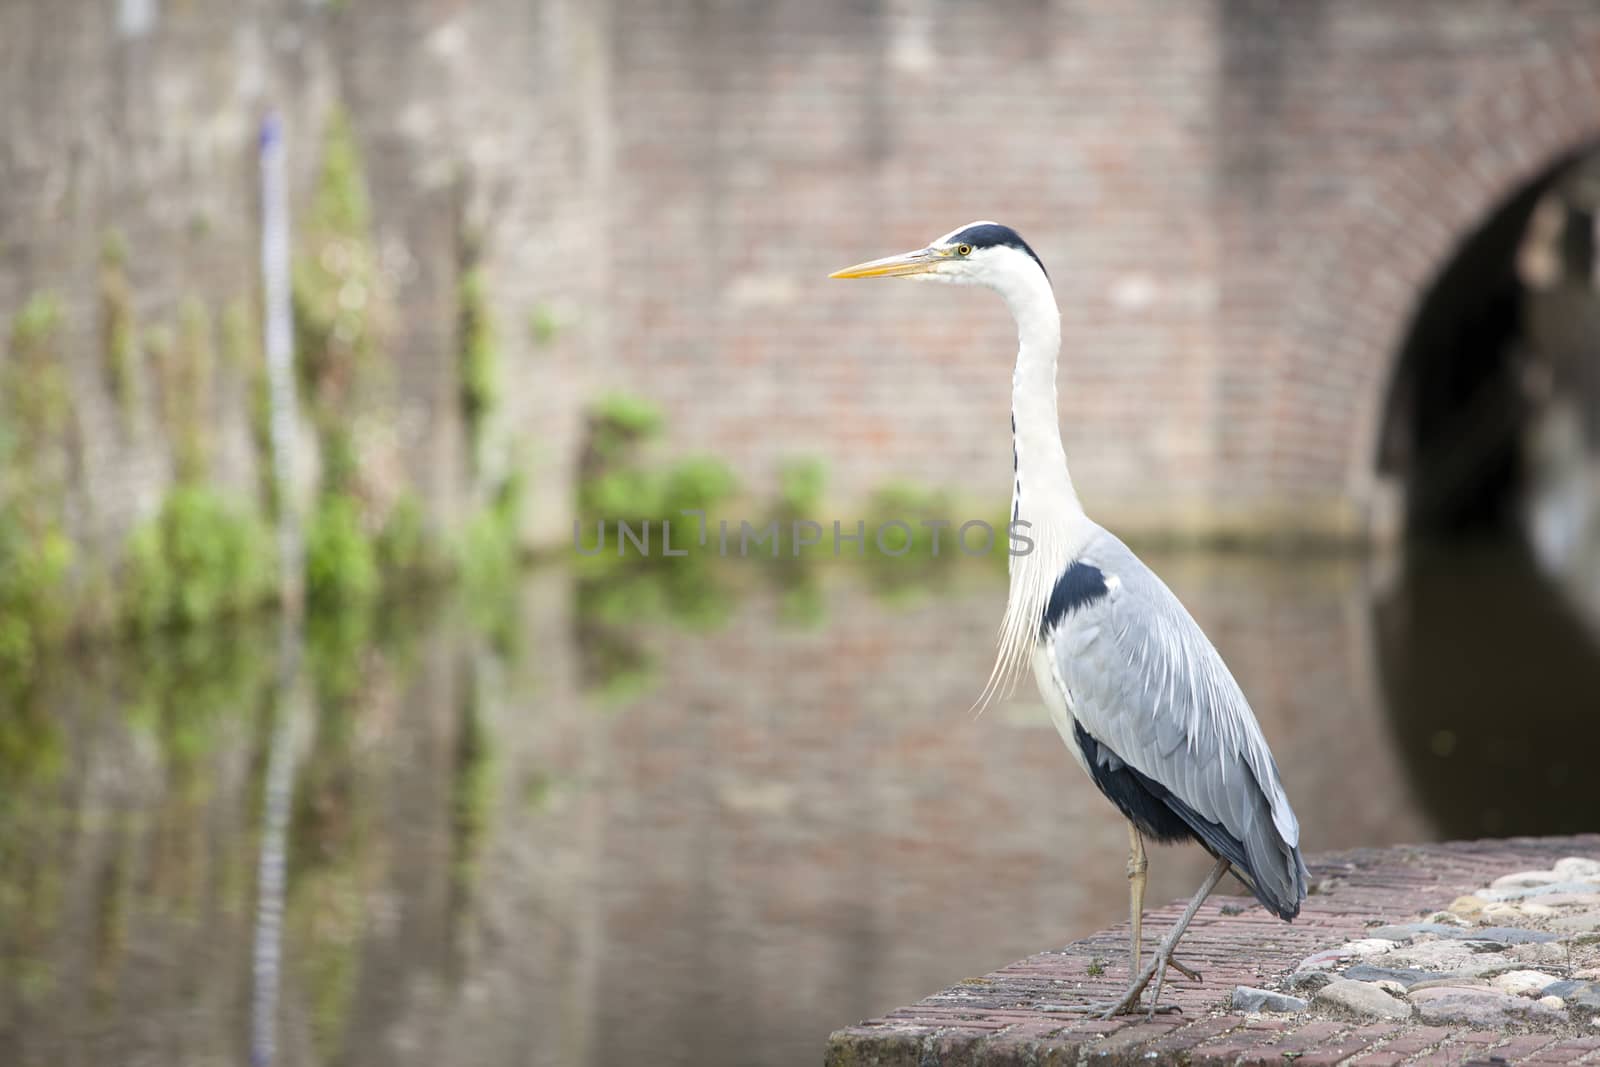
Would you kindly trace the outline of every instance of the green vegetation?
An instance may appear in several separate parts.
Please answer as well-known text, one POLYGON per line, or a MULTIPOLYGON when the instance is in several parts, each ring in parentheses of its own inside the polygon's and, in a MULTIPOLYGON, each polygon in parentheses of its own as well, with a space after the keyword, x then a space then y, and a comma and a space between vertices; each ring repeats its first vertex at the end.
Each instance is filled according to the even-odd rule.
POLYGON ((516 570, 521 561, 519 529, 522 511, 522 491, 520 477, 512 477, 501 486, 490 503, 467 523, 457 555, 459 573, 469 591, 487 595, 508 589, 514 581, 516 570))
POLYGON ((70 622, 70 583, 75 551, 63 525, 67 457, 66 440, 72 415, 70 393, 58 344, 62 318, 59 302, 50 294, 39 294, 27 301, 12 321, 7 359, 0 366, 0 673, 13 678, 27 676, 42 645, 63 636, 70 622))
POLYGON ((133 630, 146 632, 168 627, 196 626, 257 608, 269 601, 273 590, 273 552, 268 531, 260 521, 240 508, 233 507, 211 488, 179 485, 169 494, 156 518, 137 529, 129 540, 126 561, 124 616, 133 630))
POLYGON ((240 298, 227 302, 220 319, 221 345, 220 353, 222 365, 235 373, 248 374, 264 363, 260 340, 260 329, 249 303, 240 298))
POLYGON ((30 676, 41 646, 64 634, 68 621, 65 592, 73 558, 72 542, 57 528, 33 532, 14 509, 0 510, 0 675, 15 679, 30 676))
MULTIPOLYGON (((271 411, 256 308, 247 298, 212 304, 189 294, 163 323, 140 324, 124 236, 107 232, 98 263, 99 369, 127 424, 148 417, 169 444, 175 478, 158 511, 130 533, 119 552, 77 553, 69 528, 68 490, 81 449, 63 345, 63 305, 48 292, 32 296, 11 320, 0 370, 0 670, 26 678, 42 649, 75 633, 122 631, 145 640, 152 632, 203 628, 271 602, 276 565, 269 522, 280 506, 271 457, 271 411), (248 430, 261 476, 257 494, 217 486, 219 421, 241 386, 247 399, 248 430)), ((451 576, 468 592, 477 623, 490 626, 511 647, 515 576, 522 562, 525 487, 493 420, 503 401, 503 357, 482 250, 484 234, 463 230, 459 253, 456 372, 459 403, 473 461, 476 511, 453 529, 435 527, 369 425, 382 397, 383 280, 372 232, 372 210, 360 147, 348 117, 336 109, 327 118, 309 209, 301 217, 292 281, 297 385, 316 440, 321 476, 305 525, 305 590, 313 613, 368 619, 421 581, 451 576)), ((740 488, 729 464, 708 455, 664 459, 657 451, 666 424, 661 410, 643 398, 618 393, 601 398, 589 412, 576 501, 581 518, 608 522, 608 553, 586 558, 585 613, 594 626, 615 627, 653 616, 678 625, 713 626, 729 617, 733 593, 712 566, 718 511, 727 516, 740 488), (653 525, 652 556, 660 558, 662 520, 673 522, 673 547, 690 549, 691 559, 621 561, 614 551, 617 521, 653 525), (686 512, 703 512, 711 535, 702 548, 686 512)), ((932 534, 915 522, 922 513, 943 517, 942 497, 892 486, 875 496, 868 518, 910 522, 906 532, 889 529, 878 552, 869 521, 867 556, 890 570, 916 575, 894 552, 923 555, 932 534)), ((778 524, 782 547, 790 548, 793 521, 820 517, 827 477, 821 462, 797 456, 781 464, 777 496, 744 512, 778 524)), ((822 596, 805 564, 832 554, 828 536, 795 567, 772 567, 785 619, 809 625, 822 617, 822 596)), ((568 319, 551 303, 531 309, 527 327, 534 346, 552 345, 568 319)), ((618 663, 643 659, 618 651, 618 663)))
MULTIPOLYGON (((882 488, 871 495, 865 514, 866 544, 862 560, 866 565, 866 574, 876 595, 905 606, 917 602, 942 587, 950 579, 953 566, 966 557, 959 544, 958 510, 944 493, 903 483, 882 488), (950 526, 934 527, 925 522, 952 522, 950 526)), ((969 543, 974 551, 982 547, 980 532, 973 531, 969 543)), ((1003 545, 1003 528, 999 528, 989 552, 996 551, 995 545, 1003 545)))
MULTIPOLYGON (((868 550, 872 558, 885 559, 932 557, 935 528, 924 525, 925 520, 937 521, 949 519, 952 513, 947 498, 939 492, 904 483, 883 487, 872 494, 866 510, 867 535, 875 540, 868 550)), ((959 553, 952 529, 940 530, 939 555, 959 553)))
POLYGON ((565 327, 565 322, 556 307, 548 303, 538 303, 529 316, 529 327, 530 335, 536 347, 546 347, 553 344, 565 327))
POLYGON ((648 442, 658 436, 665 422, 657 409, 644 400, 618 394, 605 397, 589 414, 587 446, 580 462, 578 511, 584 519, 633 522, 680 518, 682 510, 710 510, 735 495, 738 484, 728 465, 712 457, 689 457, 663 467, 646 464, 643 453, 648 442))
POLYGON ((370 206, 361 155, 347 116, 336 110, 328 119, 322 147, 322 165, 312 205, 303 230, 303 244, 308 250, 295 261, 292 283, 297 349, 301 378, 316 417, 327 418, 340 414, 339 405, 355 387, 355 375, 374 350, 376 327, 374 316, 378 280, 377 259, 370 236, 370 206))
POLYGON ((370 206, 363 162, 351 125, 342 110, 330 114, 323 137, 321 169, 302 239, 307 251, 295 261, 292 283, 298 377, 323 458, 321 495, 307 535, 308 594, 327 603, 368 597, 377 587, 375 553, 367 530, 380 526, 365 510, 368 499, 359 486, 360 464, 351 430, 365 401, 378 335, 379 273, 371 235, 370 206))
POLYGON ((421 503, 415 494, 407 492, 401 495, 391 507, 387 518, 376 540, 375 547, 378 567, 387 580, 403 580, 414 585, 416 580, 430 578, 449 571, 449 561, 430 530, 421 503))
POLYGON ((136 657, 136 669, 126 670, 117 687, 128 722, 156 740, 169 776, 177 780, 196 767, 228 737, 229 727, 258 709, 270 693, 273 642, 270 629, 257 623, 241 623, 243 630, 213 626, 140 634, 132 649, 136 657))
POLYGON ((39 856, 61 853, 56 827, 42 817, 48 802, 59 796, 59 782, 69 763, 63 718, 34 694, 13 692, 15 677, 0 673, 0 694, 6 703, 0 717, 0 779, 6 786, 0 793, 0 929, 7 933, 0 945, 0 960, 15 978, 24 1004, 37 1001, 50 991, 55 969, 47 964, 50 945, 62 911, 62 877, 58 864, 39 864, 39 856))
POLYGON ((462 703, 458 722, 451 801, 453 829, 452 840, 453 852, 452 879, 458 892, 467 895, 476 881, 482 848, 490 823, 490 812, 497 782, 497 766, 490 732, 485 722, 480 693, 481 680, 473 679, 467 697, 462 703))
POLYGON ((377 543, 363 527, 359 504, 350 495, 326 491, 319 498, 306 535, 306 592, 311 603, 322 606, 360 603, 371 599, 380 589, 377 543))
POLYGON ((101 252, 99 287, 100 295, 103 369, 107 385, 125 421, 131 423, 136 413, 139 400, 139 364, 138 327, 131 284, 127 272, 128 246, 121 233, 113 232, 106 235, 101 252))
POLYGON ((475 236, 469 235, 462 240, 461 271, 458 287, 458 342, 460 350, 460 398, 470 450, 476 465, 481 447, 484 427, 498 403, 499 389, 499 358, 494 327, 488 299, 486 277, 482 266, 480 240, 475 236))
POLYGON ((354 996, 361 958, 358 946, 367 921, 365 894, 372 877, 370 791, 359 789, 356 774, 361 764, 356 745, 356 709, 351 703, 322 703, 306 761, 298 769, 290 831, 292 840, 305 844, 291 851, 287 879, 285 935, 289 950, 285 953, 307 993, 311 1039, 319 1060, 332 1059, 337 1051, 354 996))
POLYGON ((523 511, 523 493, 520 475, 512 475, 500 486, 487 505, 468 521, 455 548, 455 571, 466 593, 470 616, 477 627, 489 634, 502 654, 514 659, 520 648, 516 577, 523 560, 520 535, 523 511))
POLYGON ((813 458, 799 458, 790 460, 781 465, 779 472, 779 491, 774 510, 775 517, 784 522, 790 522, 797 519, 815 519, 820 516, 822 496, 826 485, 826 470, 821 461, 813 458))
POLYGON ((196 484, 204 481, 209 472, 213 398, 215 386, 215 366, 211 315, 205 304, 191 295, 183 300, 180 310, 180 323, 175 342, 162 348, 159 366, 162 377, 163 416, 172 443, 177 478, 180 484, 196 484))
POLYGON ((243 380, 251 447, 255 459, 258 502, 267 517, 276 517, 279 505, 278 488, 273 456, 272 427, 272 403, 268 370, 261 342, 261 325, 251 305, 244 300, 233 300, 225 307, 221 320, 221 361, 223 366, 243 380))
POLYGON ((599 399, 590 412, 589 419, 590 446, 603 455, 611 455, 617 449, 652 437, 660 433, 664 425, 664 420, 658 408, 643 398, 621 393, 611 393, 599 399))
POLYGON ((827 621, 826 598, 817 574, 817 569, 803 561, 791 561, 774 566, 772 575, 780 594, 779 605, 779 619, 787 627, 800 629, 817 629, 827 621))
POLYGON ((355 700, 362 690, 364 656, 373 643, 375 614, 372 604, 346 605, 343 610, 313 610, 307 615, 306 628, 307 660, 318 706, 325 709, 342 709, 355 700))
POLYGON ((50 458, 44 453, 61 443, 72 416, 70 385, 66 377, 60 342, 63 314, 59 302, 53 294, 41 293, 30 298, 13 319, 9 342, 9 355, 0 378, 0 387, 6 403, 7 472, 14 478, 30 479, 23 491, 37 490, 39 478, 60 477, 58 472, 41 469, 41 462, 50 458))

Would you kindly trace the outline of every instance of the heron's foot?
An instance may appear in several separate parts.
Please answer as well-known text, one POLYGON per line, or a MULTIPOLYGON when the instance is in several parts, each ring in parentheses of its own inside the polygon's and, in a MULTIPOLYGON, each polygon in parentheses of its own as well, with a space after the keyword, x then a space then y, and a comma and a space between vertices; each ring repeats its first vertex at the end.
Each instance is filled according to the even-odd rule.
MULTIPOLYGON (((1160 979, 1167 965, 1195 982, 1202 981, 1202 975, 1169 954, 1164 966, 1156 959, 1135 975, 1126 994, 1120 1001, 1072 1005, 1060 1004, 1046 1004, 1038 1006, 1040 1011, 1065 1013, 1084 1014, 1106 1019, 1125 1014, 1137 1014, 1141 1009, 1140 998, 1152 979, 1158 980, 1156 998, 1160 992, 1160 979)), ((1182 1014, 1182 1008, 1177 1005, 1161 1005, 1153 1002, 1144 1009, 1148 1019, 1158 1014, 1182 1014)))
POLYGON ((1194 982, 1203 982, 1203 977, 1201 973, 1191 968, 1175 957, 1171 957, 1168 962, 1170 967, 1177 971, 1185 977, 1194 982))
POLYGON ((1140 1009, 1140 999, 1146 988, 1154 981, 1154 986, 1149 1005, 1145 1009, 1146 1019, 1152 1019, 1157 1014, 1182 1010, 1175 1005, 1163 1006, 1158 1003, 1169 965, 1195 982, 1202 979, 1198 972, 1176 960, 1173 954, 1176 939, 1170 937, 1162 942, 1147 965, 1136 973, 1124 997, 1099 1014, 1100 1018, 1109 1019, 1119 1015, 1137 1013, 1140 1009))
MULTIPOLYGON (((1168 966, 1193 982, 1203 982, 1203 975, 1198 971, 1190 967, 1174 956, 1168 960, 1168 966)), ((1131 973, 1138 973, 1136 967, 1131 973)))

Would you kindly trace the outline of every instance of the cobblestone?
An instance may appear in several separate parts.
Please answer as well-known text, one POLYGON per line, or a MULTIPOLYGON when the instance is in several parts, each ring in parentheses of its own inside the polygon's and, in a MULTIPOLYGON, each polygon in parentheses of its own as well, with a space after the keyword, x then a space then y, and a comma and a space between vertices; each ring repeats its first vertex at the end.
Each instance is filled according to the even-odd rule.
MULTIPOLYGON (((952 989, 882 1018, 839 1030, 830 1039, 826 1063, 839 1067, 869 1064, 1136 1063, 1351 1065, 1382 1067, 1428 1063, 1491 1063, 1534 1067, 1600 1057, 1600 1038, 1586 1018, 1551 1012, 1529 997, 1512 998, 1525 1007, 1516 1034, 1420 1021, 1382 1022, 1338 1018, 1315 1009, 1297 1016, 1251 1016, 1229 1007, 1235 985, 1278 989, 1301 960, 1376 936, 1383 926, 1408 926, 1505 875, 1550 870, 1569 856, 1579 860, 1559 869, 1564 882, 1587 870, 1585 857, 1600 856, 1600 834, 1572 838, 1520 839, 1349 852, 1316 857, 1311 865, 1318 886, 1294 924, 1267 923, 1259 913, 1223 914, 1221 898, 1206 903, 1184 941, 1184 957, 1203 966, 1204 983, 1171 978, 1162 1002, 1180 1007, 1182 1015, 1094 1020, 1040 1011, 1042 1003, 1073 1006, 1115 1000, 1127 980, 1126 966, 1090 966, 1097 959, 1116 959, 1127 933, 1125 925, 1015 963, 988 976, 983 984, 952 989)), ((1483 969, 1496 974, 1526 969, 1515 950, 1535 947, 1568 950, 1567 943, 1507 945, 1553 920, 1522 912, 1516 927, 1498 915, 1494 923, 1521 933, 1452 928, 1418 930, 1411 942, 1377 956, 1335 958, 1330 976, 1394 959, 1394 970, 1423 970, 1407 959, 1411 950, 1442 942, 1502 964, 1483 969)), ((1174 904, 1146 914, 1146 939, 1172 923, 1182 906, 1174 904)), ((1575 957, 1571 971, 1542 963, 1540 969, 1564 977, 1600 963, 1575 957)))

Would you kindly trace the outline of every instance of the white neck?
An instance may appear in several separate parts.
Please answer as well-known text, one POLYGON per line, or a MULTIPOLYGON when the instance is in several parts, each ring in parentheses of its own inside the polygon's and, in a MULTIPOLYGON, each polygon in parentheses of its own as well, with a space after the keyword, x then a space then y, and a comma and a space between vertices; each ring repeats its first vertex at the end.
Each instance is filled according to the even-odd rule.
POLYGON ((1086 520, 1071 479, 1060 434, 1057 383, 1057 363, 1061 337, 1060 316, 1049 282, 1042 272, 1036 268, 1010 276, 1001 292, 1018 326, 1019 346, 1013 377, 1012 408, 1017 469, 1013 487, 1013 504, 1021 519, 1071 542, 1081 536, 1086 520))
POLYGON ((1010 557, 1011 578, 1006 611, 1001 627, 998 658, 980 705, 1008 691, 1028 664, 1045 607, 1058 578, 1083 547, 1092 529, 1071 481, 1059 427, 1056 373, 1061 334, 1059 312, 1047 276, 1029 259, 995 279, 994 286, 1008 304, 1018 327, 1019 346, 1013 378, 1012 413, 1016 468, 1013 489, 1013 514, 1028 525, 1024 533, 1034 542, 1030 553, 1010 557))

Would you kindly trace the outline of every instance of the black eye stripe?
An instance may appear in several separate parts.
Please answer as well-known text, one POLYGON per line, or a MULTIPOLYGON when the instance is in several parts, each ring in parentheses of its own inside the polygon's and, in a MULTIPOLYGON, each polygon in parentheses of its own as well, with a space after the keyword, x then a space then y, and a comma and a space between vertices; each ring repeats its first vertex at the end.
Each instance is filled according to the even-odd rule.
POLYGON ((1039 257, 1015 231, 1009 227, 992 223, 984 223, 968 227, 950 237, 950 243, 957 246, 970 245, 974 250, 999 246, 1012 247, 1029 255, 1048 276, 1048 273, 1039 257))

